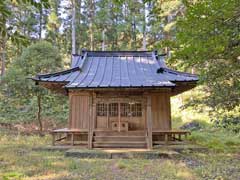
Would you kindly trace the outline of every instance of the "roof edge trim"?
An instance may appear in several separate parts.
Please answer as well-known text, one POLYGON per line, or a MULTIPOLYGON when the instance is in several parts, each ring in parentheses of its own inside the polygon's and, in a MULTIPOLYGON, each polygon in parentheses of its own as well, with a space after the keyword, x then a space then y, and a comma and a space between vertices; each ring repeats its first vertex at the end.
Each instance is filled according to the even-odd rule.
POLYGON ((69 73, 75 71, 79 70, 79 67, 76 67, 66 70, 58 72, 45 74, 41 74, 35 75, 37 76, 33 79, 37 79, 36 78, 40 80, 39 78, 47 78, 53 76, 61 75, 69 73))
POLYGON ((158 56, 166 56, 166 54, 158 54, 157 51, 91 51, 85 50, 80 54, 72 54, 72 56, 82 56, 87 53, 89 57, 96 56, 115 56, 113 57, 118 56, 152 56, 152 54, 156 54, 158 56))

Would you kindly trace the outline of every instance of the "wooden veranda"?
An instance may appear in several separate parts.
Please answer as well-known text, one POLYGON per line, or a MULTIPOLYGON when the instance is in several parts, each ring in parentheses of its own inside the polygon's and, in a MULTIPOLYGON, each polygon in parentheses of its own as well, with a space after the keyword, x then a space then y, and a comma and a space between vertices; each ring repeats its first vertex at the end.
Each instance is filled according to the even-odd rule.
MULTIPOLYGON (((110 140, 112 140, 113 136, 109 136, 109 132, 107 132, 108 136, 104 138, 103 136, 97 136, 97 133, 102 134, 106 133, 106 131, 93 131, 93 136, 88 138, 84 140, 75 139, 81 135, 87 135, 87 138, 88 136, 88 131, 79 130, 75 129, 70 129, 65 128, 61 129, 57 129, 51 132, 52 136, 52 144, 53 146, 58 145, 64 145, 79 146, 88 147, 88 144, 93 144, 98 137, 103 143, 103 141, 108 143, 106 147, 107 148, 112 148, 112 147, 109 143, 109 139, 110 140), (87 139, 88 139, 93 142, 89 143, 87 139)), ((166 145, 177 144, 181 144, 185 143, 186 137, 192 133, 190 131, 180 130, 161 130, 159 131, 153 131, 152 134, 153 141, 152 142, 153 146, 156 145, 166 145)), ((143 142, 139 143, 139 141, 136 141, 137 140, 141 139, 141 135, 140 137, 141 132, 134 132, 137 133, 134 135, 134 133, 132 135, 128 134, 128 140, 132 138, 135 138, 135 142, 138 143, 135 147, 140 147, 141 143, 145 143, 148 138, 146 133, 144 137, 142 137, 143 141, 143 142), (138 137, 136 135, 138 133, 138 137)), ((114 140, 121 141, 122 136, 116 136, 115 134, 115 138, 114 140)), ((131 145, 129 146, 124 146, 131 149, 132 145, 131 145)), ((114 133, 111 134, 114 135, 114 133)))

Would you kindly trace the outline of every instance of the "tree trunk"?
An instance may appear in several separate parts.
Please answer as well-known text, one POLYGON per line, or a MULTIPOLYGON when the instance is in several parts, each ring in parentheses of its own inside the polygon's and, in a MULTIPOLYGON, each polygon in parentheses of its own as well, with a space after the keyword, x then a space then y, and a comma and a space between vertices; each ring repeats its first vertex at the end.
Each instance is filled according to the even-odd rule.
POLYGON ((105 29, 103 29, 102 32, 102 51, 106 50, 105 49, 105 29))
POLYGON ((135 16, 133 16, 132 29, 132 45, 131 45, 133 50, 136 50, 136 20, 135 16))
MULTIPOLYGON (((165 39, 167 40, 171 40, 172 36, 171 38, 172 34, 171 36, 171 30, 170 29, 167 31, 165 31, 165 39)), ((172 19, 173 14, 169 13, 166 18, 166 24, 167 24, 171 23, 173 18, 172 19)), ((165 48, 165 52, 169 58, 170 56, 171 58, 171 54, 170 47, 166 46, 165 48)))
POLYGON ((41 117, 42 106, 41 105, 41 95, 37 95, 37 101, 38 107, 37 118, 39 125, 39 129, 41 133, 43 129, 43 127, 41 117))
POLYGON ((147 42, 146 39, 146 21, 147 21, 146 17, 147 19, 146 14, 146 2, 145 4, 143 0, 144 5, 143 3, 143 35, 142 48, 145 52, 146 48, 147 42))
POLYGON ((76 5, 75 0, 72 0, 72 54, 76 54, 76 5))
POLYGON ((0 84, 2 82, 2 78, 3 78, 5 74, 5 70, 6 66, 5 63, 6 65, 6 37, 3 37, 1 51, 0 49, 1 57, 1 73, 0 84))
POLYGON ((2 61, 1 66, 1 77, 3 77, 5 73, 5 64, 6 58, 6 54, 5 50, 6 52, 5 44, 5 42, 2 47, 1 58, 2 61))
POLYGON ((81 44, 83 40, 82 41, 81 30, 81 22, 82 6, 82 0, 77 0, 76 3, 76 17, 75 15, 76 23, 76 28, 75 26, 77 34, 81 34, 79 35, 77 35, 76 40, 76 52, 80 52, 83 47, 84 49, 83 44, 81 44))
POLYGON ((93 23, 94 13, 94 2, 93 1, 95 0, 91 0, 88 2, 90 2, 89 6, 90 12, 90 23, 89 27, 90 33, 90 49, 93 50, 94 48, 94 34, 92 33, 94 33, 93 29, 93 25, 94 21, 93 23))
POLYGON ((39 39, 43 38, 42 37, 42 19, 43 13, 43 9, 41 6, 39 14, 39 39))

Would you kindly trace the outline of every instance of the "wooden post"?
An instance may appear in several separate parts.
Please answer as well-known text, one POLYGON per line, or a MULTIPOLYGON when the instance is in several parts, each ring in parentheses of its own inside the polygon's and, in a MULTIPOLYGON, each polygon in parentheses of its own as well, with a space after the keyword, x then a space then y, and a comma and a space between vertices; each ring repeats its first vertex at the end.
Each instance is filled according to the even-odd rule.
POLYGON ((120 128, 122 127, 120 125, 121 121, 120 123, 121 115, 120 109, 121 111, 120 106, 120 100, 118 100, 118 132, 122 131, 121 130, 120 128))
POLYGON ((165 143, 167 146, 168 142, 168 135, 169 134, 165 133, 165 143))
POLYGON ((52 145, 55 146, 55 133, 53 131, 52 136, 52 145))
POLYGON ((179 141, 181 141, 181 134, 179 132, 178 137, 179 135, 179 141))
POLYGON ((71 145, 74 146, 74 133, 72 131, 71 136, 71 145))
POLYGON ((183 134, 185 135, 185 140, 187 140, 187 133, 183 134))
POLYGON ((88 133, 88 148, 91 149, 92 149, 93 131, 94 121, 93 123, 95 116, 95 112, 96 106, 94 102, 93 104, 93 96, 90 97, 89 106, 89 121, 88 130, 89 128, 88 133))
POLYGON ((151 102, 151 97, 149 94, 147 97, 147 127, 148 137, 148 141, 147 143, 148 149, 152 149, 152 144, 153 146, 152 141, 152 117, 151 102))
POLYGON ((70 129, 73 127, 72 122, 72 98, 73 100, 72 95, 73 94, 69 93, 69 114, 68 127, 70 129))

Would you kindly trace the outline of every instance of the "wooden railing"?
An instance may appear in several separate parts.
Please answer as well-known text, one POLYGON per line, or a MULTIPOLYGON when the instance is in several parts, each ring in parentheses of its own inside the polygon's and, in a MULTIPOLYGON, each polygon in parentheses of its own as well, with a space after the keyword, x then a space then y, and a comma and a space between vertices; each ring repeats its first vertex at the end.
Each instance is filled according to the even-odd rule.
POLYGON ((154 144, 162 144, 164 142, 165 144, 169 144, 169 142, 182 142, 183 140, 183 135, 186 140, 187 136, 191 134, 191 132, 190 131, 180 130, 153 130, 153 136, 163 137, 164 138, 163 142, 162 140, 158 141, 153 141, 154 144))
MULTIPOLYGON (((78 144, 84 145, 88 145, 88 129, 73 129, 63 128, 65 129, 60 129, 54 130, 51 132, 52 136, 52 145, 56 145, 56 143, 62 144, 60 143, 63 141, 67 142, 68 145, 73 145, 71 146, 78 144), (80 135, 86 135, 86 140, 80 140, 82 141, 74 140, 80 135)), ((153 142, 151 143, 159 145, 161 144, 165 144, 167 145, 171 143, 184 142, 183 140, 187 138, 187 136, 191 134, 190 131, 178 130, 153 130, 152 132, 153 142)), ((112 132, 110 131, 105 131, 93 130, 93 134, 96 132, 112 132)), ((145 137, 148 138, 148 131, 145 130, 145 137)), ((136 131, 127 131, 127 133, 134 132, 138 132, 136 131)), ((113 133, 116 133, 114 130, 113 133)))
MULTIPOLYGON (((53 146, 56 145, 56 142, 61 142, 59 141, 65 140, 67 141, 70 135, 70 145, 75 145, 75 141, 74 139, 75 135, 77 135, 88 134, 88 130, 84 130, 74 129, 62 128, 64 129, 58 129, 54 130, 51 132, 52 136, 52 144, 53 146)), ((81 141, 77 143, 86 144, 89 142, 85 141, 81 141)))

